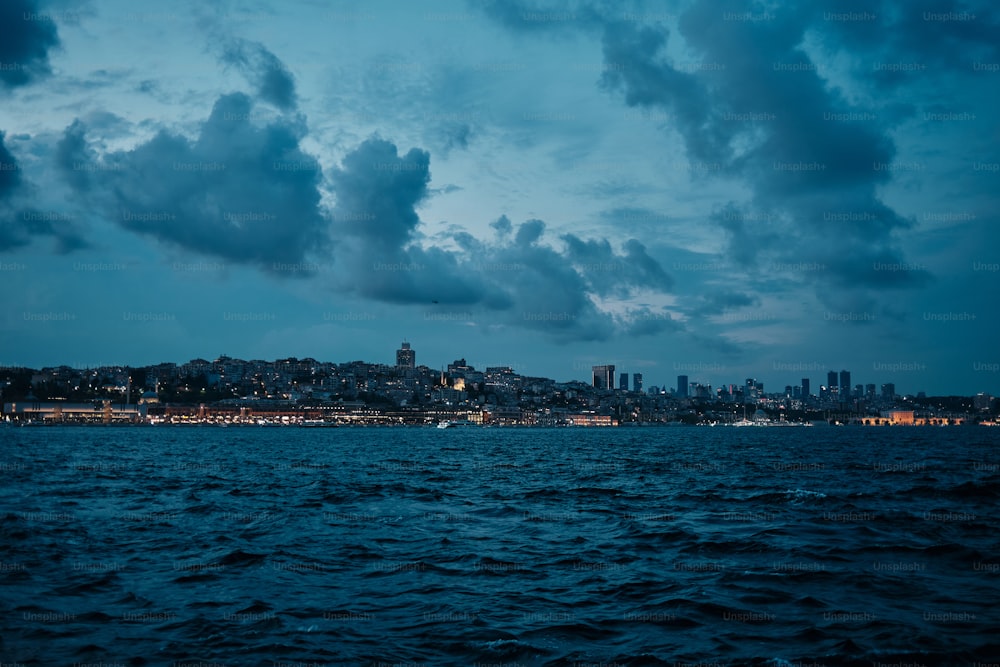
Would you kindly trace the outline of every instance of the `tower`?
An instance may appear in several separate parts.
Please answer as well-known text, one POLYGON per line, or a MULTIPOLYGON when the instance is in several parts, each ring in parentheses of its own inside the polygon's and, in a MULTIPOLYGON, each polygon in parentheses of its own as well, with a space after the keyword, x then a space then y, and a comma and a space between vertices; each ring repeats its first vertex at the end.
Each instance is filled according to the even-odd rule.
POLYGON ((614 389, 614 379, 615 365, 599 365, 592 367, 593 383, 593 387, 600 389, 614 389))
POLYGON ((851 376, 850 372, 846 370, 842 370, 839 375, 840 383, 840 395, 844 401, 845 400, 849 399, 851 395, 851 376))
POLYGON ((687 375, 679 375, 677 378, 677 396, 680 398, 687 398, 689 390, 688 383, 689 379, 687 375))
POLYGON ((400 349, 396 353, 396 367, 415 369, 415 351, 411 349, 409 342, 403 342, 400 349))

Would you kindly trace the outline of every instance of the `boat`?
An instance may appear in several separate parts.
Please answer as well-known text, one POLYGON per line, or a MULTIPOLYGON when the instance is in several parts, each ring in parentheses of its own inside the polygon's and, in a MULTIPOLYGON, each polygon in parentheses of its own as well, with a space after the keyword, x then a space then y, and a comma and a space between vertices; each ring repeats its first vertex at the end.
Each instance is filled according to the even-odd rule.
POLYGON ((804 422, 800 421, 792 422, 786 421, 782 419, 778 421, 772 421, 766 424, 767 426, 772 427, 812 427, 814 423, 810 422, 804 422))
POLYGON ((336 422, 327 421, 323 419, 303 419, 300 424, 301 427, 312 428, 321 427, 338 427, 336 422))
POLYGON ((477 424, 466 419, 460 420, 446 420, 438 423, 437 426, 438 429, 442 429, 455 427, 462 426, 473 426, 477 424))

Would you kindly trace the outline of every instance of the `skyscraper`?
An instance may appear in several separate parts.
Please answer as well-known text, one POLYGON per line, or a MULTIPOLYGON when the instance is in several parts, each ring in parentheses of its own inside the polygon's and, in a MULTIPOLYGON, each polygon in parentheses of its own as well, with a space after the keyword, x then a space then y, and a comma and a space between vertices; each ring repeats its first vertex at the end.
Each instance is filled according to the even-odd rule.
POLYGON ((802 399, 804 400, 808 399, 811 394, 810 389, 810 380, 807 378, 803 378, 801 382, 802 392, 801 391, 802 399))
POLYGON ((628 391, 629 386, 628 381, 628 372, 621 372, 619 378, 619 387, 621 390, 628 391))
POLYGON ((641 392, 643 387, 643 377, 641 373, 633 373, 632 377, 632 381, 633 391, 641 392))
POLYGON ((851 376, 850 372, 846 370, 842 370, 839 375, 840 383, 840 393, 842 400, 848 400, 851 396, 851 376))
POLYGON ((886 383, 881 385, 881 394, 883 400, 892 401, 895 397, 895 387, 894 383, 886 383))
POLYGON ((614 379, 615 365, 600 365, 592 367, 593 379, 593 387, 600 389, 614 389, 614 379))
POLYGON ((396 367, 415 369, 415 351, 411 349, 409 342, 403 342, 400 349, 396 353, 396 367))
POLYGON ((688 388, 688 375, 679 375, 677 378, 677 396, 680 398, 687 398, 689 389, 688 388))
POLYGON ((828 391, 833 392, 837 391, 838 379, 836 371, 829 371, 827 385, 828 391))

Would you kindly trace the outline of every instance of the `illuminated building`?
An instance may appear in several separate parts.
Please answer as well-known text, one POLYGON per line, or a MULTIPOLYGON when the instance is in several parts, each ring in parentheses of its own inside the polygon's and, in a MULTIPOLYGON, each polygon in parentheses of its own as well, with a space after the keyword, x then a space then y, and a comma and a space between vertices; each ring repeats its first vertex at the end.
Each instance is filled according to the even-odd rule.
POLYGON ((415 351, 413 350, 408 342, 403 342, 400 349, 396 353, 396 367, 415 369, 415 351))

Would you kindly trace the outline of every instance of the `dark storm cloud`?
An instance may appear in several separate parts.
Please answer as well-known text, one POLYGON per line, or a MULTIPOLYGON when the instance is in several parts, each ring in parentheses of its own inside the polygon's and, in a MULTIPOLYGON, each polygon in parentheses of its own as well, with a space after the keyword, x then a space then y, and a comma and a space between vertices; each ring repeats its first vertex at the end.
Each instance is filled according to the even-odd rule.
POLYGON ((451 252, 433 247, 425 249, 416 244, 420 219, 416 209, 428 197, 430 155, 425 151, 414 148, 402 156, 391 142, 375 137, 365 141, 345 156, 340 167, 331 170, 329 177, 336 200, 332 213, 331 233, 337 244, 335 256, 341 288, 348 289, 366 297, 392 303, 466 305, 488 300, 488 286, 471 273, 462 272, 460 258, 451 252))
POLYGON ((757 296, 733 290, 722 290, 705 293, 699 296, 698 301, 692 312, 701 315, 720 315, 728 311, 735 310, 746 307, 759 305, 760 301, 757 296))
POLYGON ((48 61, 49 51, 58 46, 60 42, 55 22, 50 17, 40 10, 37 3, 32 0, 4 0, 0 5, 0 79, 0 83, 10 88, 26 85, 41 76, 48 74, 50 70, 48 61))
POLYGON ((822 7, 826 18, 842 16, 863 17, 864 20, 827 20, 823 26, 829 43, 863 57, 862 66, 857 69, 856 76, 882 87, 892 88, 914 82, 914 71, 917 76, 968 73, 974 62, 997 62, 1000 58, 1000 15, 994 3, 986 1, 928 0, 910 0, 903 2, 884 0, 827 0, 822 7), (895 70, 878 65, 900 62, 916 65, 918 69, 912 71, 895 70))
POLYGON ((301 263, 311 251, 323 246, 327 224, 320 211, 320 167, 316 159, 302 151, 299 145, 302 129, 292 122, 278 121, 258 126, 250 97, 237 93, 220 97, 194 140, 163 130, 147 142, 130 150, 105 154, 98 159, 86 143, 84 127, 78 122, 68 127, 56 151, 64 174, 72 185, 104 206, 109 216, 125 228, 182 247, 279 272, 283 265, 301 263))
POLYGON ((560 340, 605 340, 616 332, 616 325, 611 315, 599 309, 591 297, 595 293, 592 286, 595 282, 617 283, 618 277, 612 271, 600 276, 587 275, 588 270, 593 274, 599 267, 577 267, 568 253, 542 243, 545 227, 541 220, 530 220, 518 225, 511 241, 497 245, 483 245, 475 254, 482 271, 509 295, 514 304, 507 312, 506 324, 547 332, 560 340))
POLYGON ((68 252, 86 246, 74 224, 72 216, 53 211, 39 211, 31 207, 31 203, 37 199, 34 195, 35 187, 24 178, 21 165, 6 146, 4 133, 0 131, 0 251, 7 251, 28 245, 34 237, 51 237, 55 242, 57 252, 68 252))
POLYGON ((895 149, 887 127, 874 120, 850 122, 841 121, 857 111, 819 77, 807 54, 799 46, 816 15, 809 10, 784 7, 761 21, 723 20, 725 11, 740 17, 746 10, 741 3, 696 2, 682 16, 680 25, 685 41, 703 57, 703 64, 691 72, 680 72, 665 58, 666 34, 660 29, 628 23, 610 23, 604 35, 605 62, 620 65, 605 72, 604 84, 622 90, 627 105, 662 108, 677 120, 690 162, 705 166, 705 172, 738 178, 752 187, 752 206, 728 211, 720 225, 730 234, 730 252, 736 260, 753 267, 769 261, 823 263, 824 271, 812 273, 824 287, 834 283, 851 289, 920 284, 924 271, 879 271, 879 265, 906 266, 893 236, 909 224, 877 198, 876 188, 890 181, 895 149), (768 211, 768 218, 761 220, 754 211, 768 211))
POLYGON ((86 137, 86 128, 78 118, 64 131, 63 135, 57 143, 54 156, 56 164, 63 176, 73 188, 82 191, 87 190, 91 182, 89 165, 97 165, 97 154, 89 147, 86 137))
MULTIPOLYGON (((878 59, 925 56, 925 60, 946 61, 965 38, 972 46, 963 56, 996 52, 993 11, 984 11, 978 21, 931 21, 923 13, 962 12, 957 3, 906 5, 886 2, 850 7, 837 2, 823 6, 795 5, 748 11, 745 2, 696 0, 680 14, 679 29, 687 47, 696 54, 697 62, 677 62, 666 55, 670 33, 660 24, 624 19, 622 12, 595 3, 593 12, 576 9, 578 28, 599 23, 605 68, 600 86, 621 95, 626 105, 666 113, 669 131, 677 131, 683 140, 693 179, 732 178, 749 186, 750 202, 731 203, 710 216, 729 237, 728 256, 745 269, 759 271, 795 263, 823 267, 804 275, 822 292, 832 289, 872 289, 921 285, 930 277, 925 267, 906 262, 897 240, 912 224, 880 200, 877 189, 894 180, 896 148, 890 134, 912 111, 888 101, 886 112, 867 116, 818 75, 816 66, 801 46, 810 34, 820 34, 820 41, 833 48, 856 23, 864 33, 868 22, 837 20, 838 12, 873 12, 897 29, 882 39, 863 49, 873 60, 862 64, 872 72, 878 59), (944 44, 931 38, 934 30, 943 30, 944 44)), ((487 14, 512 30, 529 33, 545 28, 557 30, 570 24, 524 22, 517 17, 531 9, 518 2, 488 4, 487 14)))
POLYGON ((20 166, 14 156, 10 153, 5 144, 5 134, 0 131, 0 201, 6 200, 22 182, 20 166))
MULTIPOLYGON (((611 3, 597 3, 575 0, 474 0, 472 4, 481 7, 489 17, 513 31, 533 33, 560 33, 573 31, 598 25, 599 17, 597 6, 611 3)), ((618 3, 617 10, 627 7, 629 3, 618 3)))
POLYGON ((4 134, 0 132, 0 251, 9 250, 26 244, 28 240, 26 231, 16 218, 15 212, 9 203, 22 181, 21 177, 20 166, 17 161, 7 148, 4 141, 4 134))
POLYGON ((663 292, 671 287, 670 278, 637 241, 626 241, 622 252, 616 252, 606 240, 585 240, 571 234, 561 236, 565 248, 560 250, 545 243, 545 222, 530 219, 515 226, 505 215, 490 224, 496 233, 494 242, 482 241, 461 230, 447 234, 459 250, 420 246, 418 206, 427 198, 430 156, 415 148, 401 156, 393 143, 374 137, 355 148, 330 175, 337 202, 332 214, 339 287, 384 302, 425 305, 433 318, 454 316, 454 308, 474 309, 481 325, 538 329, 563 340, 602 340, 631 325, 631 320, 619 321, 596 306, 593 297, 607 294, 630 295, 632 288, 663 292))
POLYGON ((225 45, 222 56, 224 62, 237 68, 256 88, 259 97, 284 111, 294 110, 297 103, 297 97, 294 77, 281 60, 260 43, 241 39, 233 39, 225 45))
POLYGON ((630 239, 624 244, 625 255, 616 254, 606 239, 585 241, 572 234, 564 234, 561 238, 566 243, 568 259, 576 266, 584 269, 583 274, 587 279, 588 286, 591 291, 602 296, 614 295, 627 296, 630 288, 639 287, 651 288, 661 292, 669 292, 673 287, 673 281, 653 258, 649 256, 644 245, 634 239, 630 239))
POLYGON ((374 246, 399 248, 410 240, 419 221, 419 217, 415 209, 428 195, 430 155, 425 151, 413 148, 404 156, 398 155, 396 146, 390 142, 379 138, 372 138, 365 141, 344 158, 341 168, 333 170, 330 175, 337 201, 333 215, 336 230, 344 234, 361 238, 374 246))

